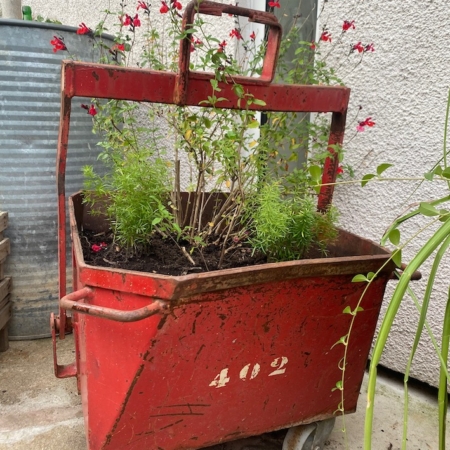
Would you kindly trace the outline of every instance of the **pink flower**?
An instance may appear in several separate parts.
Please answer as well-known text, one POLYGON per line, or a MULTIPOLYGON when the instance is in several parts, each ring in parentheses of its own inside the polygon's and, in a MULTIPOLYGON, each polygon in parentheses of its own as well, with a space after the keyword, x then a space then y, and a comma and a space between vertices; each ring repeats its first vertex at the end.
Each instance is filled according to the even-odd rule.
POLYGON ((55 52, 55 53, 60 50, 62 51, 67 50, 67 48, 62 37, 60 37, 54 36, 50 43, 53 47, 53 52, 55 52))
POLYGON ((255 32, 254 31, 250 34, 250 38, 253 42, 255 40, 256 36, 255 32))
POLYGON ((242 38, 242 36, 239 30, 235 28, 235 29, 232 30, 229 35, 231 38, 236 37, 237 40, 241 40, 242 38))
POLYGON ((92 32, 92 30, 85 25, 86 24, 82 22, 77 30, 77 34, 81 35, 88 34, 92 32))
POLYGON ((328 42, 327 41, 331 43, 332 41, 331 34, 326 30, 324 30, 321 35, 320 38, 321 42, 322 41, 328 42))
POLYGON ((268 4, 269 7, 278 8, 280 8, 280 5, 279 0, 274 0, 276 1, 269 1, 268 4))
POLYGON ((352 50, 353 51, 358 51, 356 52, 360 53, 364 52, 364 47, 361 42, 357 42, 359 43, 353 45, 352 50))
POLYGON ((355 29, 354 20, 351 21, 345 20, 342 26, 342 28, 344 32, 349 30, 350 29, 355 29))
POLYGON ((166 2, 164 1, 162 1, 162 5, 160 9, 160 13, 164 14, 168 12, 169 10, 169 8, 166 2))

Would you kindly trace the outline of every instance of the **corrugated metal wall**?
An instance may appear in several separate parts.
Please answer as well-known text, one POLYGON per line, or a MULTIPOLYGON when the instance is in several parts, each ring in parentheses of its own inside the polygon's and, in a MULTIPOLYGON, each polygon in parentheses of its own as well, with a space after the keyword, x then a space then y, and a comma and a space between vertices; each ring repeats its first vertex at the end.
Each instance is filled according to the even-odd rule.
MULTIPOLYGON (((60 100, 60 60, 70 58, 67 51, 53 52, 50 42, 54 36, 62 36, 71 55, 80 60, 98 61, 98 52, 94 49, 93 40, 87 36, 76 35, 75 28, 40 23, 9 20, 0 20, 0 209, 9 212, 10 224, 7 235, 11 241, 11 254, 7 261, 6 273, 13 278, 13 316, 10 327, 10 337, 18 339, 43 337, 49 334, 49 313, 57 309, 58 292, 57 273, 57 227, 55 173, 55 162, 59 122, 60 100)), ((71 130, 67 170, 66 189, 68 194, 78 191, 82 186, 81 168, 87 164, 95 164, 98 152, 96 145, 99 137, 92 134, 92 118, 80 105, 91 100, 77 98, 73 102, 71 130)))

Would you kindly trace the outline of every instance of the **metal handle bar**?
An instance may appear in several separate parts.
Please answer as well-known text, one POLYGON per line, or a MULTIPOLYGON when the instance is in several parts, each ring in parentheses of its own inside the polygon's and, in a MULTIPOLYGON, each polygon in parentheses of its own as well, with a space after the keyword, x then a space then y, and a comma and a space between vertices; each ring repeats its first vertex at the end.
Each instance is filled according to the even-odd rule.
MULTIPOLYGON (((236 16, 248 17, 250 22, 258 23, 269 26, 266 53, 264 60, 260 78, 253 78, 257 84, 270 84, 274 78, 282 34, 282 28, 275 15, 268 12, 252 10, 252 9, 206 1, 197 0, 189 3, 186 7, 182 21, 182 31, 192 28, 194 19, 196 13, 217 16, 221 16, 225 14, 236 16)), ((179 105, 185 105, 188 79, 191 48, 191 42, 188 36, 180 41, 179 64, 179 72, 174 94, 175 103, 179 105)), ((236 76, 232 80, 237 83, 244 81, 248 81, 250 77, 236 76)))
POLYGON ((79 300, 93 298, 95 291, 89 287, 85 287, 69 294, 60 299, 60 308, 67 310, 71 310, 76 312, 119 322, 134 322, 139 321, 156 314, 167 314, 169 311, 169 302, 162 300, 156 300, 152 303, 136 310, 125 311, 87 304, 79 300))

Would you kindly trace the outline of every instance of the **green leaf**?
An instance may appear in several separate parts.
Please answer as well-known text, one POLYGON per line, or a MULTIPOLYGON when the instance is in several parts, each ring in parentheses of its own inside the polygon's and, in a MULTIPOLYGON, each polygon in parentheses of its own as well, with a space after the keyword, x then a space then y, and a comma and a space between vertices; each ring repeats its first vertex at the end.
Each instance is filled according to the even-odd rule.
POLYGON ((450 179, 450 167, 446 168, 446 169, 442 171, 441 176, 447 179, 450 179))
POLYGON ((253 99, 252 102, 257 105, 264 106, 266 106, 266 102, 262 101, 264 100, 257 99, 253 99))
POLYGON ((402 253, 400 249, 396 249, 392 254, 392 259, 394 263, 395 263, 397 267, 401 267, 402 259, 402 253))
POLYGON ((258 120, 253 120, 246 126, 249 128, 258 128, 260 124, 258 120))
POLYGON ((309 167, 309 172, 311 176, 311 178, 315 181, 320 180, 322 175, 322 171, 320 167, 316 165, 313 165, 309 167))
POLYGON ((375 273, 373 272, 369 272, 367 275, 367 279, 370 281, 371 280, 375 277, 375 273))
POLYGON ((388 237, 391 243, 396 246, 399 245, 400 241, 400 232, 398 229, 394 229, 389 233, 388 237))
POLYGON ((152 225, 152 226, 157 225, 160 221, 161 223, 162 218, 158 217, 154 219, 153 218, 152 225))
POLYGON ((432 205, 429 203, 425 202, 421 202, 419 208, 419 212, 424 215, 430 217, 439 215, 439 211, 432 205))
POLYGON ((424 178, 429 181, 432 181, 434 177, 434 173, 433 172, 429 172, 424 174, 424 178))
POLYGON ((362 177, 361 186, 363 187, 367 184, 369 180, 370 180, 377 176, 374 174, 367 174, 362 177))
POLYGON ((214 90, 218 90, 218 81, 216 79, 212 79, 211 78, 210 83, 214 90))
POLYGON ((336 390, 341 390, 342 392, 343 386, 342 380, 339 380, 336 384, 334 388, 332 388, 332 392, 336 390))
POLYGON ((335 343, 331 348, 335 347, 336 345, 343 344, 345 347, 347 344, 347 342, 348 334, 343 336, 336 342, 335 343))
POLYGON ((386 170, 391 167, 392 167, 392 164, 387 163, 383 163, 378 166, 376 170, 378 175, 380 175, 386 170))
POLYGON ((362 274, 358 274, 353 277, 352 282, 365 282, 369 281, 366 276, 362 274))
POLYGON ((343 314, 352 314, 352 310, 351 310, 350 306, 348 306, 343 310, 343 314))
POLYGON ((364 311, 364 308, 360 306, 358 306, 355 311, 355 313, 364 311))
POLYGON ((441 166, 437 166, 433 171, 434 174, 440 176, 442 174, 442 170, 441 166))

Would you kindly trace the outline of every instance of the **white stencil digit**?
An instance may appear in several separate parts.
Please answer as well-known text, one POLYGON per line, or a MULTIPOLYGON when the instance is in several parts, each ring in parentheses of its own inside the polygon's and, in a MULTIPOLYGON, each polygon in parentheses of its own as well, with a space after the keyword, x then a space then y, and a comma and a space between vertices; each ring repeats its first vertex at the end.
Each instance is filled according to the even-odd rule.
POLYGON ((231 380, 228 376, 228 368, 225 368, 219 373, 209 385, 209 386, 219 388, 226 386, 226 384, 231 380))
POLYGON ((271 364, 271 367, 277 368, 276 370, 272 371, 269 375, 269 376, 280 375, 285 373, 286 369, 286 367, 285 367, 288 362, 288 358, 283 356, 284 357, 279 357, 274 360, 271 364))
MULTIPOLYGON (((251 364, 248 364, 242 368, 240 372, 239 376, 241 380, 246 381, 249 369, 250 369, 251 364)), ((254 379, 259 373, 260 371, 260 366, 257 362, 253 367, 250 377, 250 380, 254 379)))

